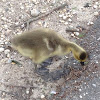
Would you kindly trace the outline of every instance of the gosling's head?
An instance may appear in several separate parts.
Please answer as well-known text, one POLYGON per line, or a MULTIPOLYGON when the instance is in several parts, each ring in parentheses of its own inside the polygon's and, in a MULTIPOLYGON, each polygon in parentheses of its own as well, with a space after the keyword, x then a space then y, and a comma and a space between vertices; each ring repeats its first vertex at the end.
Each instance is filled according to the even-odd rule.
POLYGON ((76 52, 78 53, 74 53, 75 60, 76 59, 82 64, 80 65, 84 65, 85 60, 86 62, 87 57, 87 53, 84 51, 80 53, 76 52))

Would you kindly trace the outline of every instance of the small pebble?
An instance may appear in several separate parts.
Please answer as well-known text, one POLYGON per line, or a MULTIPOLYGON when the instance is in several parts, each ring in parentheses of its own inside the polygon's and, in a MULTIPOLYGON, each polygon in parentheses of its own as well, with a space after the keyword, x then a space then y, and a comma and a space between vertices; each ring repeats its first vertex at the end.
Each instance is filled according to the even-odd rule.
POLYGON ((63 20, 59 20, 60 23, 64 23, 66 21, 63 20))
POLYGON ((64 17, 63 16, 63 14, 59 15, 60 18, 64 17))
POLYGON ((8 59, 10 56, 10 54, 7 54, 8 59))
POLYGON ((0 52, 3 52, 4 50, 4 48, 0 48, 0 52))
POLYGON ((27 89, 26 94, 29 94, 29 90, 28 91, 27 89))
POLYGON ((0 18, 5 21, 6 21, 6 18, 4 17, 0 18))
POLYGON ((66 56, 64 57, 67 59, 70 57, 66 56))
POLYGON ((22 30, 25 26, 25 24, 22 24, 21 26, 22 30))
POLYGON ((97 64, 100 62, 96 61, 97 64))
MULTIPOLYGON (((0 39, 3 40, 5 39, 1 37, 0 39)), ((3 41, 2 40, 2 42, 3 42, 3 41)))
POLYGON ((15 10, 11 9, 11 12, 14 13, 14 11, 15 10))
POLYGON ((4 73, 9 74, 9 72, 7 71, 4 73))
POLYGON ((87 94, 83 93, 84 96, 87 94))
POLYGON ((75 27, 71 25, 69 27, 70 29, 75 27))
POLYGON ((40 21, 37 23, 41 26, 42 26, 42 22, 40 21))
POLYGON ((8 59, 7 63, 12 63, 12 59, 8 59))
POLYGON ((45 98, 45 96, 43 95, 41 95, 41 99, 45 98))
POLYGON ((96 84, 92 84, 93 87, 96 87, 96 84))
POLYGON ((69 18, 68 21, 71 22, 72 22, 72 19, 69 18))
POLYGON ((100 14, 98 12, 94 12, 95 17, 96 16, 100 14))
POLYGON ((88 92, 85 93, 88 94, 88 92))
POLYGON ((4 92, 1 94, 4 96, 7 94, 4 92))
POLYGON ((15 25, 18 25, 19 23, 20 22, 16 22, 15 25))
POLYGON ((75 11, 73 11, 72 14, 74 15, 78 12, 75 11))
POLYGON ((23 6, 20 7, 23 11, 24 7, 23 6))
POLYGON ((46 11, 47 10, 43 9, 39 11, 42 13, 46 13, 46 11))
POLYGON ((6 37, 4 36, 6 35, 1 35, 2 38, 6 37))
POLYGON ((74 34, 71 34, 72 37, 75 37, 74 34))
POLYGON ((100 3, 96 2, 94 3, 97 5, 100 3))
POLYGON ((95 5, 92 7, 96 9, 96 8, 99 6, 95 5))
POLYGON ((100 40, 100 36, 97 40, 99 41, 100 40))
POLYGON ((87 25, 93 25, 95 23, 91 22, 88 22, 87 25))
POLYGON ((66 20, 67 18, 67 16, 63 16, 63 20, 66 20))
POLYGON ((74 32, 74 34, 78 36, 79 34, 79 32, 74 32))
POLYGON ((0 41, 0 45, 3 45, 5 43, 2 41, 0 41))
POLYGON ((4 28, 7 29, 8 27, 8 25, 4 25, 4 28))
POLYGON ((57 91, 51 91, 50 94, 54 94, 55 96, 56 92, 57 91))
POLYGON ((7 54, 11 51, 8 49, 7 49, 3 52, 6 54, 7 54))
POLYGON ((79 91, 82 91, 82 89, 79 89, 79 91))
POLYGON ((66 25, 68 25, 68 22, 63 23, 66 25))
POLYGON ((31 15, 34 17, 38 16, 40 13, 37 9, 33 9, 32 11, 31 9, 31 15))
POLYGON ((83 98, 81 95, 78 97, 83 98))

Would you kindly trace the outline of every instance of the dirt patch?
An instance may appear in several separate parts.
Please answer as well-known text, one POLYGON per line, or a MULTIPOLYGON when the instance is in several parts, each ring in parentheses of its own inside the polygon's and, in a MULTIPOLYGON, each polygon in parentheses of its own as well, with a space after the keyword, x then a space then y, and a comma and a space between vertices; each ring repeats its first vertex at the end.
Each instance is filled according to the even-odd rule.
POLYGON ((86 100, 99 100, 100 98, 100 42, 100 36, 99 32, 100 28, 100 19, 99 15, 100 7, 100 1, 98 0, 77 0, 79 1, 68 0, 68 4, 65 8, 52 13, 52 14, 46 17, 36 21, 30 24, 29 29, 33 29, 41 27, 48 27, 58 32, 64 37, 64 38, 69 39, 79 44, 84 48, 86 49, 89 54, 90 58, 86 65, 83 67, 74 59, 72 54, 69 54, 56 61, 54 59, 53 64, 52 64, 41 70, 43 71, 42 73, 40 68, 36 73, 34 70, 34 66, 33 62, 29 59, 22 56, 17 52, 7 47, 9 43, 9 41, 13 36, 17 34, 21 34, 23 31, 27 31, 25 25, 21 25, 20 27, 12 28, 13 25, 17 25, 21 23, 23 23, 32 17, 36 16, 35 17, 50 11, 51 9, 64 3, 66 0, 31 0, 27 1, 23 0, 15 0, 17 1, 12 0, 8 1, 9 0, 3 0, 1 1, 0 2, 0 32, 1 30, 0 39, 0 99, 3 100, 68 100, 81 100, 79 99, 86 100), (66 32, 66 28, 76 29, 81 30, 78 32, 66 32), (16 64, 10 63, 12 59, 20 62, 23 66, 19 66, 16 64))

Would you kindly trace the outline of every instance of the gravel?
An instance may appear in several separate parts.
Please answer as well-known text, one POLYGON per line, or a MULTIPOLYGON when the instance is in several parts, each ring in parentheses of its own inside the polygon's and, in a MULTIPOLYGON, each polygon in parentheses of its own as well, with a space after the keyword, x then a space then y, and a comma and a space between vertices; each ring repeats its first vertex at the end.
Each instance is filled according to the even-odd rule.
POLYGON ((44 70, 48 71, 44 73, 43 72, 43 68, 42 71, 40 67, 36 73, 34 70, 34 66, 33 62, 29 59, 21 55, 16 51, 9 49, 9 45, 7 45, 11 42, 9 40, 15 35, 20 34, 24 31, 26 31, 26 28, 24 24, 18 27, 14 27, 14 25, 18 25, 25 22, 32 17, 36 17, 40 15, 48 12, 53 8, 65 2, 66 0, 31 0, 26 1, 24 0, 9 0, 11 1, 3 0, 0 3, 0 19, 1 17, 0 24, 0 79, 0 100, 42 100, 40 99, 47 100, 100 100, 100 44, 100 16, 99 18, 100 1, 98 0, 67 0, 68 4, 65 8, 55 12, 46 17, 36 21, 30 24, 29 29, 33 29, 41 27, 48 27, 55 30, 65 38, 78 43, 79 44, 88 51, 90 58, 89 62, 87 62, 86 66, 82 67, 80 66, 79 62, 78 62, 74 59, 72 54, 68 54, 67 57, 68 58, 62 57, 62 59, 56 61, 54 60, 52 65, 47 66, 44 70), (75 29, 80 26, 81 30, 78 32, 65 32, 66 28, 71 28, 75 29), (12 60, 20 62, 22 65, 21 67, 16 64, 11 63, 12 60))
POLYGON ((3 52, 4 50, 4 48, 0 48, 0 52, 3 52))

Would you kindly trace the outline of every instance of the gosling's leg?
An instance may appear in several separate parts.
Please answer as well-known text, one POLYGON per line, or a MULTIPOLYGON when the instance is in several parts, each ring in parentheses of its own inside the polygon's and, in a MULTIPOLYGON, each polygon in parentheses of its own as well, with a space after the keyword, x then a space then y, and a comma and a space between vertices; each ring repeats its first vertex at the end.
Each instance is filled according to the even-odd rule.
POLYGON ((49 69, 45 68, 47 67, 41 66, 39 63, 40 67, 36 64, 35 65, 35 72, 39 75, 43 77, 49 74, 49 69))
POLYGON ((47 69, 47 66, 51 64, 52 64, 52 62, 53 58, 51 56, 50 58, 40 64, 39 63, 40 66, 37 65, 39 64, 34 64, 35 68, 35 72, 42 77, 42 78, 47 80, 49 77, 49 69, 47 69))
POLYGON ((39 64, 34 64, 35 68, 35 72, 43 78, 45 78, 45 75, 47 77, 48 76, 49 78, 49 69, 45 68, 49 65, 53 63, 52 62, 53 58, 50 58, 40 64, 38 65, 39 64))
POLYGON ((34 69, 37 70, 37 65, 38 64, 34 63, 34 69))

